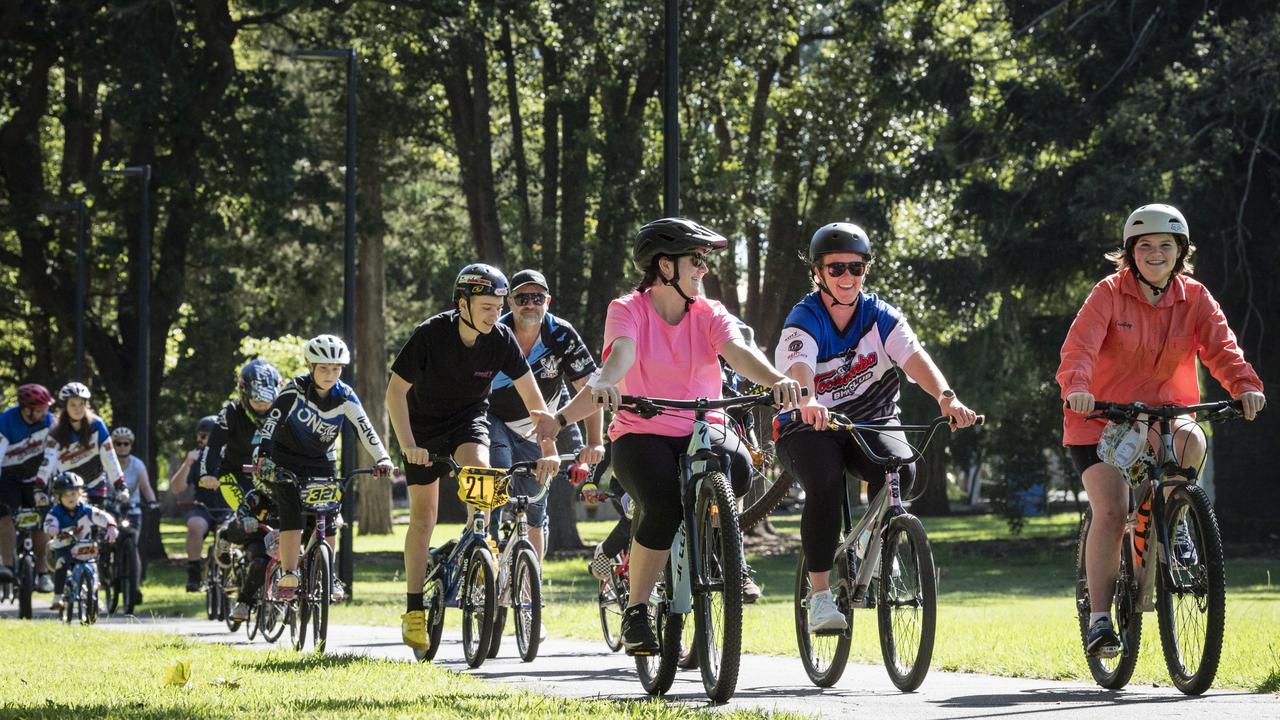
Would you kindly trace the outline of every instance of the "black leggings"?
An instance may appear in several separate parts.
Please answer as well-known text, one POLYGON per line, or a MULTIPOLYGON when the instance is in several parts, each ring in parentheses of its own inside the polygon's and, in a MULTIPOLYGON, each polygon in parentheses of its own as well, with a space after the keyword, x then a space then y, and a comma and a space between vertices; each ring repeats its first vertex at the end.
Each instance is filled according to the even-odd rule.
MULTIPOLYGON (((669 550, 683 515, 679 482, 679 456, 687 450, 691 436, 676 437, 647 434, 626 434, 612 442, 612 469, 637 505, 634 538, 644 547, 656 550, 669 550)), ((730 461, 729 476, 736 496, 741 497, 749 489, 751 478, 751 462, 745 444, 731 431, 727 437, 712 437, 712 445, 728 453, 730 461)))
MULTIPOLYGON (((885 469, 869 461, 850 434, 844 431, 796 430, 781 438, 777 444, 778 456, 786 469, 799 480, 806 494, 801 521, 802 546, 810 572, 825 572, 831 569, 842 525, 842 509, 844 505, 845 471, 868 483, 868 497, 872 499, 884 483, 885 469)), ((913 454, 902 433, 861 432, 870 447, 877 455, 906 457, 913 454)), ((900 469, 900 486, 904 498, 909 497, 915 478, 914 463, 900 469)))

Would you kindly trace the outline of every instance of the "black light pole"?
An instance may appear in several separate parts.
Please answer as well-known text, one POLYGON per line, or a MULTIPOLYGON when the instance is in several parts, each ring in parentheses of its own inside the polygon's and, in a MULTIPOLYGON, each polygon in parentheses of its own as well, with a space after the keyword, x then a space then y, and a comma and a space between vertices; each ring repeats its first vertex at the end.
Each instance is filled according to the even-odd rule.
MULTIPOLYGON (((343 317, 343 337, 351 349, 351 361, 344 370, 343 380, 354 388, 356 355, 355 351, 356 217, 356 51, 352 48, 340 49, 299 49, 293 54, 299 58, 346 59, 346 142, 343 317)), ((353 484, 343 497, 342 516, 349 530, 340 535, 338 559, 338 576, 348 589, 348 599, 353 595, 353 554, 351 526, 358 512, 358 492, 353 484)), ((343 435, 342 474, 347 477, 356 465, 356 430, 347 422, 343 435)))
POLYGON ((150 315, 151 247, 150 200, 151 165, 145 164, 137 166, 130 166, 120 170, 103 170, 102 174, 140 178, 142 187, 140 215, 138 271, 139 276, 137 362, 137 425, 139 429, 136 434, 134 449, 136 455, 150 467, 149 438, 152 430, 150 422, 150 378, 149 369, 150 339, 149 335, 150 315))
POLYGON ((678 0, 667 0, 665 7, 665 71, 663 103, 664 129, 664 214, 668 217, 676 217, 679 213, 679 156, 680 142, 678 116, 678 62, 679 4, 678 0))

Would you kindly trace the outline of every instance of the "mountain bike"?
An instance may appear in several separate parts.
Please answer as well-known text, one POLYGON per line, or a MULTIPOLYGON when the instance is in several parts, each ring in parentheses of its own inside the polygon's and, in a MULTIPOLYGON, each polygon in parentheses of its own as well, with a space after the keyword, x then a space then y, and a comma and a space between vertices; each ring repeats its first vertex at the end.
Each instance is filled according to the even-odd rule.
MULTIPOLYGON (((768 428, 773 411, 772 406, 733 407, 727 410, 727 415, 734 424, 735 430, 746 446, 752 461, 752 480, 749 491, 741 498, 742 509, 739 515, 739 528, 744 533, 749 532, 785 501, 794 483, 790 474, 778 465, 775 446, 768 434, 761 435, 760 428, 768 428)), ((764 388, 735 373, 722 359, 722 395, 727 398, 739 397, 766 392, 764 388)), ((696 660, 689 667, 696 666, 696 660)))
MULTIPOLYGON (((495 657, 499 651, 508 608, 512 608, 515 633, 521 660, 529 662, 536 658, 541 636, 542 585, 540 560, 528 538, 527 507, 546 496, 551 483, 546 483, 534 497, 522 495, 509 496, 506 503, 513 515, 509 523, 504 519, 498 547, 496 589, 497 605, 487 658, 495 657)), ((505 480, 508 488, 512 479, 521 474, 532 476, 536 460, 516 464, 509 470, 505 480)), ((561 462, 573 462, 577 457, 573 454, 563 454, 558 457, 561 462)))
POLYGON ((674 541, 666 571, 660 576, 652 614, 660 647, 658 655, 634 657, 643 688, 652 695, 669 691, 680 660, 684 616, 692 611, 696 621, 694 639, 705 692, 715 702, 725 702, 733 696, 739 671, 742 624, 742 584, 745 568, 737 505, 728 476, 729 460, 710 443, 713 426, 707 419, 708 410, 773 405, 770 392, 732 398, 683 400, 622 396, 620 409, 648 418, 674 410, 692 410, 695 416, 688 450, 678 460, 683 517, 674 541))
POLYGON ((99 575, 104 580, 107 613, 112 616, 119 610, 128 615, 133 614, 137 600, 136 592, 140 561, 138 551, 136 528, 129 519, 127 499, 117 499, 108 510, 117 519, 118 536, 114 544, 104 549, 99 561, 99 575))
POLYGON ((33 613, 32 598, 35 585, 36 571, 36 558, 34 548, 34 533, 41 530, 43 521, 43 513, 47 512, 49 504, 47 495, 40 492, 34 492, 31 499, 31 507, 21 507, 17 509, 13 520, 16 532, 16 559, 13 570, 15 579, 0 589, 0 598, 17 601, 20 619, 31 619, 33 613))
MULTIPOLYGON (((846 629, 812 633, 807 622, 811 585, 805 555, 801 552, 797 563, 795 594, 795 628, 802 662, 811 682, 820 687, 832 687, 846 668, 851 643, 854 609, 877 609, 881 656, 892 683, 903 692, 913 691, 923 682, 930 665, 936 625, 936 576, 931 550, 923 524, 903 507, 900 470, 921 458, 938 429, 950 423, 945 415, 923 425, 891 425, 853 422, 836 412, 829 417, 830 429, 848 431, 869 461, 884 468, 885 481, 857 523, 853 524, 853 489, 846 477, 840 540, 834 554, 830 584, 834 602, 846 618, 846 629), (925 435, 918 448, 905 442, 912 454, 907 457, 879 456, 868 444, 862 434, 895 432, 925 435)), ((985 422, 984 416, 978 416, 977 425, 985 422)), ((790 421, 785 415, 778 418, 780 422, 790 421)))
MULTIPOLYGON (((610 570, 608 579, 599 581, 597 604, 602 633, 607 646, 614 652, 621 650, 623 646, 621 623, 622 616, 628 604, 629 590, 629 553, 625 547, 618 555, 610 559, 610 570)), ((624 506, 621 495, 612 492, 599 490, 594 483, 587 483, 581 490, 582 497, 589 503, 611 502, 621 518, 630 518, 630 508, 624 506)))
MULTIPOLYGON (((1139 657, 1143 613, 1157 611, 1164 660, 1174 685, 1186 695, 1200 695, 1211 686, 1220 660, 1225 616, 1225 578, 1222 542, 1216 515, 1205 491, 1195 484, 1199 469, 1180 467, 1174 448, 1174 417, 1205 412, 1198 422, 1210 422, 1242 417, 1239 401, 1224 401, 1184 406, 1111 403, 1099 401, 1090 417, 1125 424, 1138 423, 1157 430, 1161 452, 1157 455, 1149 444, 1136 462, 1122 472, 1129 484, 1129 510, 1121 547, 1121 560, 1114 593, 1114 624, 1123 650, 1114 658, 1085 655, 1092 675, 1099 686, 1119 690, 1129 682, 1139 657)), ((1090 606, 1085 566, 1085 545, 1093 514, 1086 512, 1080 527, 1076 568, 1076 603, 1082 640, 1087 642, 1090 606)))

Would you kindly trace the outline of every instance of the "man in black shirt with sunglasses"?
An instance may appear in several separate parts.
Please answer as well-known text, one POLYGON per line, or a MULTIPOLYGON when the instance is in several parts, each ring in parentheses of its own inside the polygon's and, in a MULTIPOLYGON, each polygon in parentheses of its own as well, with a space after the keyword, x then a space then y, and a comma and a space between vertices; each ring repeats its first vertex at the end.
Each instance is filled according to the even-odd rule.
MULTIPOLYGON (((566 382, 576 392, 585 385, 596 364, 589 350, 573 326, 549 312, 551 296, 545 275, 527 268, 516 273, 510 279, 509 312, 498 320, 512 329, 550 413, 556 414, 569 398, 566 382)), ((498 372, 491 386, 489 417, 490 437, 490 460, 494 467, 508 467, 514 462, 537 459, 541 454, 537 445, 525 436, 535 425, 525 404, 506 375, 498 372)), ((581 448, 578 461, 589 464, 598 463, 603 454, 603 421, 601 412, 597 411, 586 419, 587 439, 585 448, 576 426, 565 427, 557 442, 562 453, 581 448)), ((545 551, 546 503, 545 499, 528 507, 530 540, 540 555, 545 551)), ((510 491, 514 494, 536 494, 539 488, 533 483, 521 488, 518 479, 510 491)))

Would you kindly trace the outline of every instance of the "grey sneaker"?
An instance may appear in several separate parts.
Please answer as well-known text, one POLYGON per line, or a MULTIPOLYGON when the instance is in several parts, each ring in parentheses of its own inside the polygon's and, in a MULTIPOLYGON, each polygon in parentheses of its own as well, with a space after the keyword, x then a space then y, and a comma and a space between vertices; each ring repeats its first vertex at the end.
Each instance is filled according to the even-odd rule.
POLYGON ((230 620, 237 622, 243 622, 249 619, 250 613, 250 607, 247 603, 241 602, 237 602, 230 614, 230 620))
POLYGON ((54 589, 54 584, 52 578, 49 573, 42 573, 37 576, 35 584, 35 591, 42 593, 51 593, 54 589))
POLYGON ((848 625, 845 617, 836 605, 829 590, 822 593, 810 593, 808 612, 808 624, 810 633, 840 631, 847 629, 848 625))

